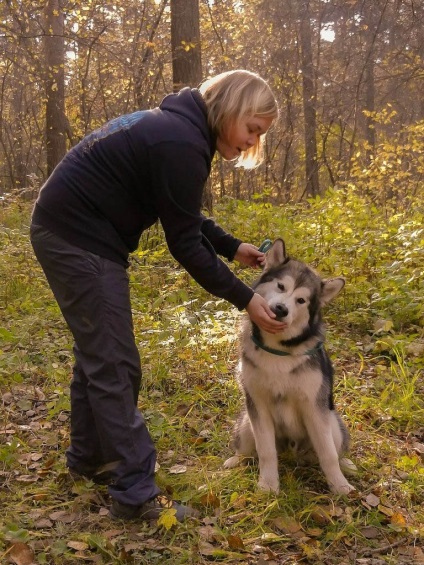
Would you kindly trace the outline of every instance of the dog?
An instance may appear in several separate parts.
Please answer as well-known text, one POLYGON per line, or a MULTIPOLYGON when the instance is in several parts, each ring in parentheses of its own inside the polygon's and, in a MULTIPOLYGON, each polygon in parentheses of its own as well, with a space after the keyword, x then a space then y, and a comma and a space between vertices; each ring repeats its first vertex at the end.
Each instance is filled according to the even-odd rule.
MULTIPOLYGON (((285 328, 278 334, 265 333, 247 317, 243 326, 241 336, 241 356, 237 378, 244 397, 244 407, 235 426, 232 444, 236 454, 224 462, 224 468, 232 468, 241 463, 243 459, 257 456, 259 463, 259 489, 279 493, 278 453, 291 448, 303 462, 312 463, 318 460, 332 493, 347 494, 355 489, 347 480, 342 472, 339 459, 349 446, 349 432, 334 407, 333 394, 333 367, 324 346, 324 329, 321 312, 321 307, 328 303, 341 291, 345 284, 344 278, 339 277, 323 280, 316 271, 306 264, 287 256, 285 242, 281 239, 276 239, 267 253, 263 272, 252 288, 266 300, 277 319, 284 322, 285 328)), ((351 460, 343 460, 347 469, 355 468, 351 460)))

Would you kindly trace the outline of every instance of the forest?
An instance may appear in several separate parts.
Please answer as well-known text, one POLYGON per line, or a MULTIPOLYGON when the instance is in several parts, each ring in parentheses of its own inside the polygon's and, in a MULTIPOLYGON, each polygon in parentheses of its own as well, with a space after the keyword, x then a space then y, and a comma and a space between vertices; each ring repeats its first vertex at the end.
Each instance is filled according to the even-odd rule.
MULTIPOLYGON (((106 565, 141 564, 175 565, 207 563, 349 565, 424 564, 424 220, 424 3, 414 0, 4 0, 0 4, 0 418, 0 563, 21 565, 97 563, 106 565), (91 481, 74 481, 66 471, 64 454, 69 440, 70 410, 69 385, 73 367, 72 339, 29 243, 30 213, 41 186, 68 150, 94 129, 122 114, 158 106, 164 96, 185 86, 196 88, 204 78, 231 69, 249 69, 267 80, 278 101, 281 116, 266 135, 264 163, 254 170, 244 170, 216 155, 204 194, 204 211, 235 236, 259 246, 263 240, 284 237, 290 254, 313 266, 324 276, 344 276, 345 290, 324 310, 328 350, 335 369, 335 402, 351 434, 350 458, 356 467, 349 479, 357 490, 346 496, 331 495, 319 466, 303 466, 288 454, 279 459, 280 495, 257 490, 258 464, 228 470, 223 468, 242 398, 235 379, 240 329, 244 314, 203 290, 170 256, 160 223, 145 231, 129 265, 134 328, 144 370, 139 403, 158 451, 157 483, 166 493, 199 509, 202 518, 179 525, 170 511, 155 522, 112 522, 108 516, 108 489, 91 481)), ((234 262, 230 266, 240 279, 251 285, 257 273, 234 262)))

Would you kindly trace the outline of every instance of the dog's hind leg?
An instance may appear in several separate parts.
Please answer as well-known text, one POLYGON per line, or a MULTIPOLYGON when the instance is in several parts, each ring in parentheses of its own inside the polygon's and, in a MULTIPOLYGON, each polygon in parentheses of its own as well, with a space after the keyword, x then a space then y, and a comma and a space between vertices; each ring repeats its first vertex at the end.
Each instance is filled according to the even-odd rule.
MULTIPOLYGON (((335 416, 332 421, 332 429, 333 437, 339 456, 347 452, 349 448, 350 438, 348 430, 345 425, 340 416, 337 412, 333 412, 334 416, 335 416)), ((342 472, 349 475, 354 475, 357 471, 357 467, 348 457, 341 457, 339 461, 342 472)))
POLYGON ((331 412, 330 420, 333 438, 337 451, 339 455, 348 451, 349 447, 350 439, 349 433, 347 428, 340 416, 335 410, 331 412))
POLYGON ((235 448, 236 454, 225 461, 223 466, 226 468, 232 468, 237 466, 246 458, 256 456, 255 443, 250 421, 248 414, 245 412, 240 417, 235 427, 233 439, 231 445, 235 448))

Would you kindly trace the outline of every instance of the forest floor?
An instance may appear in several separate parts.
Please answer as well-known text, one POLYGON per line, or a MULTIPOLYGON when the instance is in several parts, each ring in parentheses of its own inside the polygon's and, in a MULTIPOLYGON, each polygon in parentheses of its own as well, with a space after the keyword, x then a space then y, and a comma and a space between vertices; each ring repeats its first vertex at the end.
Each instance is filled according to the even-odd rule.
MULTIPOLYGON (((287 456, 280 459, 281 493, 277 496, 257 491, 257 465, 231 470, 223 470, 223 463, 230 453, 228 444, 241 399, 234 377, 237 360, 237 336, 241 313, 204 293, 166 254, 163 243, 147 254, 136 256, 130 268, 135 331, 140 349, 144 374, 139 403, 158 450, 158 486, 176 499, 198 508, 201 518, 177 525, 171 511, 159 523, 110 521, 108 488, 83 480, 74 482, 66 471, 64 455, 69 437, 69 382, 72 370, 72 341, 29 246, 25 212, 2 212, 0 275, 3 281, 0 330, 0 391, 1 413, 0 436, 0 563, 74 565, 82 562, 101 564, 203 564, 213 562, 256 565, 296 564, 337 565, 424 564, 424 347, 422 326, 415 324, 399 330, 388 317, 359 324, 351 321, 349 300, 337 299, 326 315, 329 351, 336 370, 335 402, 352 435, 351 458, 358 470, 349 479, 357 490, 349 496, 331 495, 319 466, 303 467, 287 456)), ((246 269, 238 272, 247 279, 253 274, 246 269)))

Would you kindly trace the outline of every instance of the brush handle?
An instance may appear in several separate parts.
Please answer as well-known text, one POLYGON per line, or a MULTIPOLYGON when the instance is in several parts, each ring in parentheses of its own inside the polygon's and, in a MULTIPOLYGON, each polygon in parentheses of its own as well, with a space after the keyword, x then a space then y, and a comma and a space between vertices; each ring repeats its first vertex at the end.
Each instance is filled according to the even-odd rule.
POLYGON ((261 252, 266 253, 272 245, 272 241, 269 239, 265 239, 267 240, 264 240, 258 249, 261 252))

